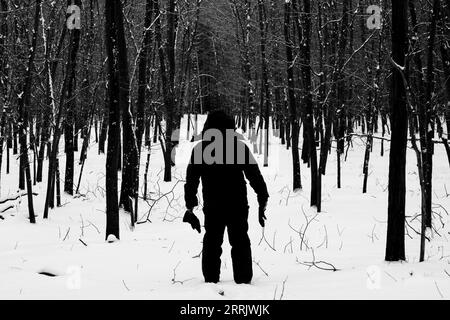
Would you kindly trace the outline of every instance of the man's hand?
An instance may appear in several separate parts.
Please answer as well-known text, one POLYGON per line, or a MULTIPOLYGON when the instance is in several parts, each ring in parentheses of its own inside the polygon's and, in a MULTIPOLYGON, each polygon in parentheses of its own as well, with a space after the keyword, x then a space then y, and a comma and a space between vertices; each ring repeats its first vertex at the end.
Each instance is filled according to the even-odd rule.
POLYGON ((193 229, 198 231, 198 233, 201 233, 200 221, 199 220, 195 215, 192 210, 193 209, 188 209, 185 214, 184 219, 183 217, 183 222, 188 223, 190 224, 193 229))
POLYGON ((265 222, 267 219, 266 214, 265 216, 266 208, 267 204, 264 204, 259 206, 259 222, 262 228, 266 227, 265 226, 265 222))

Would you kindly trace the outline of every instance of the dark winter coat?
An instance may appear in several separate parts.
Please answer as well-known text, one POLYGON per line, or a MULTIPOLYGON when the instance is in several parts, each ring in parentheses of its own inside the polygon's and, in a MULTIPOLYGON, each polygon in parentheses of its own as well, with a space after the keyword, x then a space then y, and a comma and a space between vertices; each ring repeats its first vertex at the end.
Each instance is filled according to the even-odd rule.
POLYGON ((211 210, 229 211, 231 212, 248 208, 247 191, 246 182, 244 176, 248 180, 251 186, 257 194, 258 200, 260 206, 265 206, 269 197, 266 185, 260 171, 257 163, 247 145, 243 142, 241 137, 235 133, 231 139, 229 134, 226 138, 226 129, 230 130, 234 133, 234 120, 222 114, 215 114, 208 118, 207 122, 203 131, 203 139, 194 148, 191 156, 191 160, 187 170, 185 189, 185 195, 186 207, 190 209, 198 206, 197 192, 200 180, 202 181, 203 191, 203 204, 205 212, 211 210), (220 150, 217 147, 212 153, 210 151, 215 140, 211 141, 206 141, 205 134, 210 129, 216 129, 223 133, 224 138, 222 143, 215 146, 223 146, 220 150), (230 154, 228 147, 230 142, 234 142, 234 161, 228 161, 227 153, 230 154), (200 155, 205 155, 205 152, 223 160, 212 163, 200 155), (219 157, 221 151, 224 157, 219 157))

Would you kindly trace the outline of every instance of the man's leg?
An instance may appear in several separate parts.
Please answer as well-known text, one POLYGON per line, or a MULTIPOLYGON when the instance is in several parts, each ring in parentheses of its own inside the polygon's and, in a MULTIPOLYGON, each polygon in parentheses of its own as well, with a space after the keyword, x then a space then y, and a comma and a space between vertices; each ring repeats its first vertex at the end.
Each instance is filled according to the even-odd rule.
POLYGON ((240 284, 245 283, 250 283, 253 275, 252 268, 251 246, 249 237, 248 236, 248 209, 236 213, 231 216, 227 225, 229 241, 232 248, 231 252, 233 264, 234 279, 236 283, 240 284))
POLYGON ((202 270, 206 282, 218 283, 220 279, 220 275, 221 259, 223 238, 225 229, 225 224, 222 220, 222 218, 218 212, 208 213, 205 212, 205 229, 206 231, 203 242, 202 263, 202 270))

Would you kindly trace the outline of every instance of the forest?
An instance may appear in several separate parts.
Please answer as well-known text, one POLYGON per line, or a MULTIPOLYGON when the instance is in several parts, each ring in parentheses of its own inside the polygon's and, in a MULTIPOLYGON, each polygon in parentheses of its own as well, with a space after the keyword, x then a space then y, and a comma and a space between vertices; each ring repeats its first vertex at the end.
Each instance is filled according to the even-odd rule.
POLYGON ((19 0, 0 0, 0 284, 0 297, 114 297, 227 298, 254 298, 269 299, 367 297, 450 298, 450 215, 450 145, 450 3, 446 0, 19 0), (183 188, 190 152, 201 134, 208 113, 221 109, 234 118, 236 128, 258 160, 269 191, 266 226, 261 230, 253 213, 257 198, 250 192, 250 230, 255 278, 254 285, 241 290, 231 284, 230 257, 223 264, 226 283, 216 286, 204 286, 200 277, 200 240, 181 220, 185 211, 183 188), (113 268, 103 274, 102 263, 113 268), (321 286, 336 287, 325 294, 321 286), (61 280, 50 284, 47 275, 61 280))

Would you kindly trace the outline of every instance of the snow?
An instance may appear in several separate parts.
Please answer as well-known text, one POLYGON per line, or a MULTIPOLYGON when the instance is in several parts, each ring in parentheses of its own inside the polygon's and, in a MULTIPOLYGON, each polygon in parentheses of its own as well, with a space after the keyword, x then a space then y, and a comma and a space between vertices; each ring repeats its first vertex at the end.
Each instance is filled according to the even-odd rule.
MULTIPOLYGON (((261 168, 271 195, 267 210, 268 219, 262 240, 262 230, 258 223, 256 195, 249 190, 251 208, 249 233, 252 241, 254 279, 251 285, 236 285, 233 281, 230 248, 225 239, 222 261, 222 282, 216 285, 203 283, 200 258, 202 237, 181 221, 185 210, 183 200, 183 181, 187 159, 193 144, 186 141, 186 117, 181 132, 183 140, 177 150, 177 163, 172 184, 162 182, 163 159, 159 144, 152 147, 148 189, 151 200, 140 202, 139 221, 152 221, 140 224, 132 231, 129 217, 121 211, 120 240, 110 244, 105 239, 105 155, 97 155, 97 146, 92 142, 85 168, 79 197, 62 196, 63 207, 50 212, 48 221, 42 219, 46 183, 34 186, 37 225, 29 224, 26 197, 13 202, 15 208, 1 214, 6 220, 0 220, 0 299, 270 299, 450 299, 449 194, 450 173, 444 147, 437 144, 434 171, 434 229, 431 243, 427 243, 426 262, 419 263, 419 236, 409 227, 406 239, 407 263, 388 263, 384 261, 387 212, 388 142, 385 157, 380 157, 381 141, 376 140, 370 160, 368 194, 362 194, 365 140, 355 136, 342 170, 342 189, 336 188, 336 154, 331 154, 323 184, 323 213, 309 207, 309 170, 302 164, 303 189, 293 193, 291 179, 291 153, 274 138, 270 147, 269 168, 261 168), (152 200, 162 198, 155 205, 152 200), (339 271, 322 270, 335 268, 339 271)), ((414 152, 409 149, 407 168, 407 221, 415 230, 420 230, 420 219, 414 217, 420 212, 420 191, 414 152)), ((16 194, 18 159, 12 157, 12 173, 6 176, 2 170, 2 198, 16 194)), ((143 151, 140 178, 144 176, 146 155, 143 151)), ((60 158, 61 174, 64 174, 65 158, 60 158)), ((203 223, 202 209, 196 209, 196 213, 203 223)), ((76 180, 79 169, 76 165, 76 180)))
POLYGON ((107 240, 105 240, 109 243, 114 243, 119 241, 116 237, 116 236, 111 234, 107 236, 107 240))

